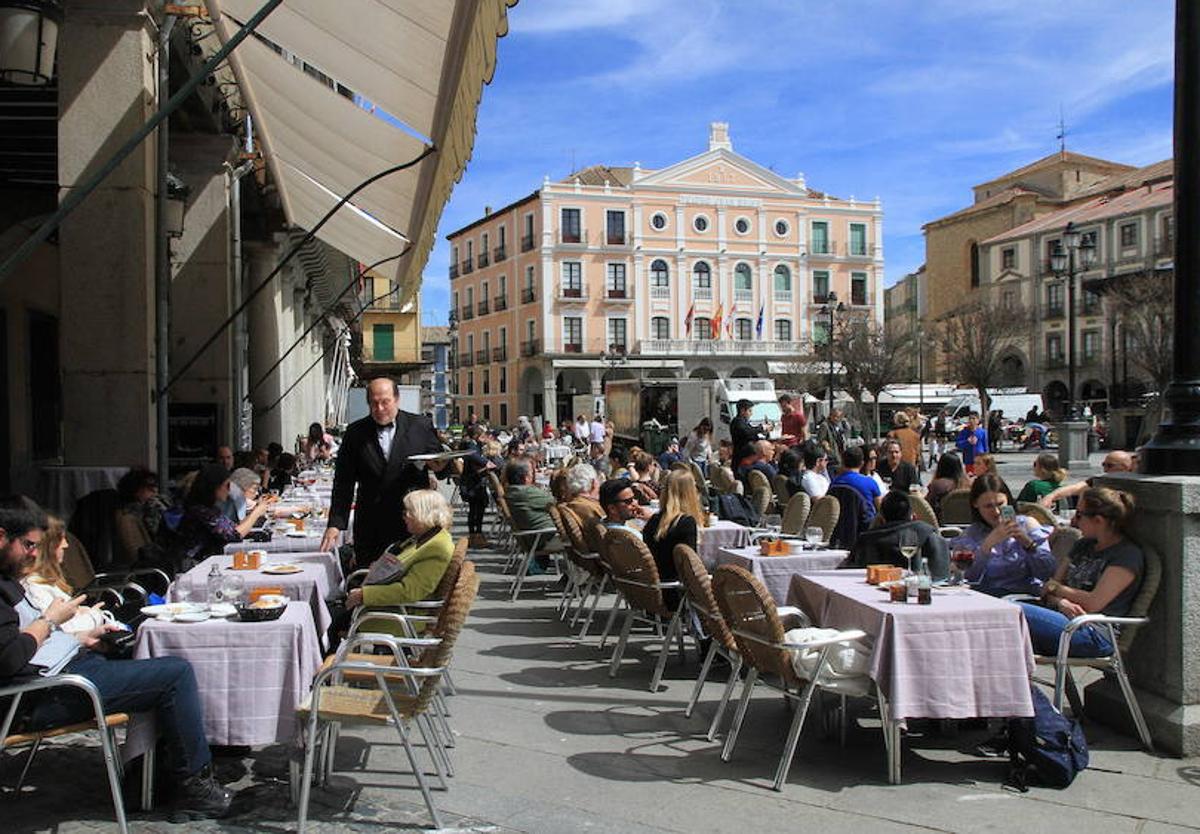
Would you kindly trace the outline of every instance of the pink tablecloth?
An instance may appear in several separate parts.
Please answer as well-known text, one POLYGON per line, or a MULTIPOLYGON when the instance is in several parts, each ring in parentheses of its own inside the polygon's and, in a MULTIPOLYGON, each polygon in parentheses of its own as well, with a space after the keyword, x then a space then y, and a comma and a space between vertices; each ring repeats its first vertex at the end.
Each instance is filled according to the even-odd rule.
MULTIPOLYGON (((226 544, 224 548, 225 553, 230 554, 239 550, 261 549, 270 552, 309 552, 318 550, 323 536, 325 528, 321 527, 315 530, 306 530, 304 536, 290 536, 280 532, 275 533, 269 542, 259 542, 245 541, 226 544)), ((344 539, 344 533, 341 538, 344 539)))
MULTIPOLYGON (((295 709, 308 692, 322 659, 309 605, 292 602, 279 620, 260 623, 246 623, 233 619, 184 624, 146 620, 139 628, 134 649, 134 658, 173 656, 188 660, 194 669, 203 705, 206 736, 210 745, 262 745, 291 741, 295 730, 295 709)), ((152 725, 137 728, 138 734, 154 738, 152 725)))
POLYGON ((865 570, 846 570, 793 577, 788 600, 801 608, 818 626, 839 629, 862 629, 875 641, 869 674, 889 701, 895 718, 954 718, 1032 716, 1030 680, 1035 665, 1026 624, 1018 605, 969 590, 958 588, 935 589, 933 604, 891 603, 885 593, 865 582, 865 570))
POLYGON ((743 547, 749 543, 749 530, 737 523, 726 520, 719 520, 715 525, 701 529, 698 545, 699 555, 705 566, 711 570, 717 563, 717 557, 721 550, 726 549, 743 547))
POLYGON ((719 551, 715 559, 714 567, 723 564, 732 564, 746 569, 760 580, 774 599, 777 605, 789 604, 789 588, 793 576, 836 569, 848 555, 847 550, 829 549, 807 551, 802 554, 770 557, 762 556, 758 545, 739 548, 725 548, 719 551))

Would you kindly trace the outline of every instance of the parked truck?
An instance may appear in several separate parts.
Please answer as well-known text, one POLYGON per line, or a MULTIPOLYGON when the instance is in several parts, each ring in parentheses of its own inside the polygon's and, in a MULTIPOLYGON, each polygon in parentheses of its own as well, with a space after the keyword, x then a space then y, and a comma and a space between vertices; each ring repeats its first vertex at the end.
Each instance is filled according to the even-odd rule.
POLYGON ((604 389, 607 417, 613 421, 615 438, 628 445, 638 445, 655 454, 664 449, 669 438, 678 437, 683 443, 687 434, 704 418, 708 416, 714 427, 714 443, 730 439, 730 422, 736 415, 736 403, 744 398, 752 403, 751 423, 766 423, 770 434, 777 437, 780 432, 781 412, 772 380, 738 378, 729 380, 711 379, 650 379, 609 381, 604 389))

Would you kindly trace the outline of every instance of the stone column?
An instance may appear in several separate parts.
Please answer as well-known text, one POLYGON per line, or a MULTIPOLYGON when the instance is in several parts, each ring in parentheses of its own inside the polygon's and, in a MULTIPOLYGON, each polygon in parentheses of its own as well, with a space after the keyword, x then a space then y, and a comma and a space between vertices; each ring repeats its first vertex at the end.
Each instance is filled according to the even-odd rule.
MULTIPOLYGON (((249 372, 251 385, 255 384, 280 357, 280 326, 283 310, 279 276, 255 298, 247 308, 249 372)), ((271 441, 283 443, 283 426, 279 406, 267 411, 283 391, 278 367, 251 392, 252 416, 252 434, 255 447, 264 447, 271 441)), ((247 291, 257 286, 274 267, 278 248, 269 245, 245 244, 244 255, 248 268, 247 291)))
MULTIPOLYGON (((154 385, 154 238, 155 143, 147 139, 65 221, 58 232, 62 299, 61 355, 65 460, 74 465, 153 464, 157 439, 152 393, 154 385)), ((151 116, 154 105, 154 63, 146 57, 156 53, 156 39, 141 0, 74 3, 59 36, 59 180, 64 191, 85 180, 151 116)))

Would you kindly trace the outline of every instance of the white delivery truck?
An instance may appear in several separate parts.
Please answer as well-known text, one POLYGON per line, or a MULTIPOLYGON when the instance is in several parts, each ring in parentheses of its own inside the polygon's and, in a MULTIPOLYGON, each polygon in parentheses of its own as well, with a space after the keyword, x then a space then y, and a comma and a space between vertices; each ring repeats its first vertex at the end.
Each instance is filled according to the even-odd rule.
POLYGON ((605 388, 605 402, 608 418, 613 421, 615 437, 629 445, 638 445, 655 454, 662 450, 670 437, 678 437, 683 443, 688 433, 706 416, 714 427, 714 443, 730 439, 730 422, 736 414, 736 403, 744 398, 753 404, 751 423, 769 423, 771 435, 776 437, 780 434, 781 411, 771 379, 654 379, 609 381, 605 388))
MULTIPOLYGON (((1005 418, 1014 421, 1025 416, 1031 408, 1036 406, 1039 413, 1044 411, 1042 394, 1031 394, 1022 389, 989 389, 990 409, 1002 411, 1005 418)), ((959 422, 965 422, 967 415, 972 412, 981 412, 979 393, 973 390, 968 391, 964 390, 949 399, 945 406, 952 420, 959 422)))

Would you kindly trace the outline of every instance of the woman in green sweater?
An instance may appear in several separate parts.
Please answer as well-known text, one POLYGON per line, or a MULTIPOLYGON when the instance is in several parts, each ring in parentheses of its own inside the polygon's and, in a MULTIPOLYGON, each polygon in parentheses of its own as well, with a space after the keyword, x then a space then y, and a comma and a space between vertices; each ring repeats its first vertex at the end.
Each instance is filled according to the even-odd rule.
POLYGON ((1065 481, 1068 475, 1067 470, 1061 468, 1057 455, 1050 453, 1040 453, 1033 463, 1034 478, 1026 483, 1017 498, 1018 502, 1026 502, 1035 503, 1061 486, 1065 481))
MULTIPOLYGON (((452 521, 452 512, 444 497, 435 490, 415 490, 406 494, 403 500, 405 523, 411 537, 389 547, 387 552, 397 557, 402 573, 384 584, 366 584, 349 592, 346 602, 346 609, 352 613, 362 605, 365 616, 374 607, 398 606, 427 598, 436 588, 451 560, 454 544, 449 531, 452 521)), ((396 623, 382 620, 367 629, 378 633, 399 634, 402 628, 396 623)))

